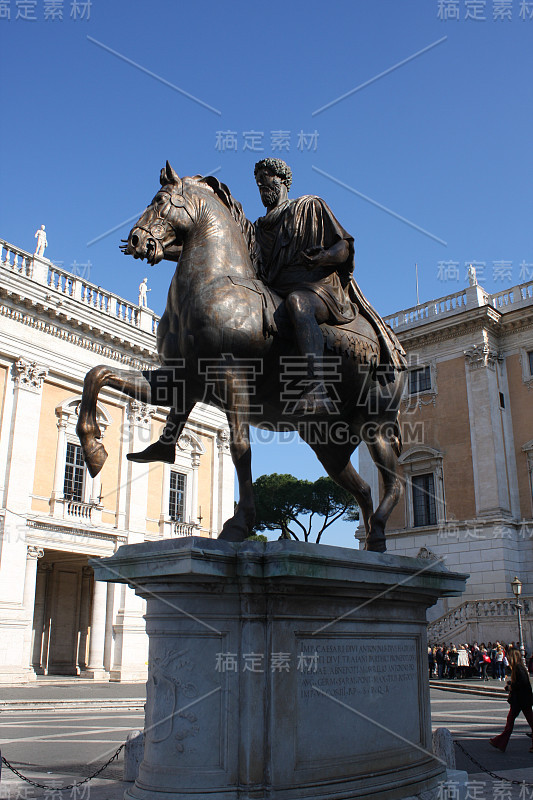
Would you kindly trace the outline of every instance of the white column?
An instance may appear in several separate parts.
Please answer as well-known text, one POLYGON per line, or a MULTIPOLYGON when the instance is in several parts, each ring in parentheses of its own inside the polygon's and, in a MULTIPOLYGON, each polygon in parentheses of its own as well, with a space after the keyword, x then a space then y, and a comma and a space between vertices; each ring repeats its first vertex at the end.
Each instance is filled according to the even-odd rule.
POLYGON ((103 666, 106 626, 107 596, 107 583, 100 581, 95 581, 94 585, 93 600, 91 614, 90 636, 89 647, 89 662, 84 676, 97 679, 107 677, 103 666))
POLYGON ((172 535, 172 524, 169 520, 169 506, 170 484, 170 464, 163 464, 163 472, 161 510, 159 520, 159 531, 161 535, 168 538, 172 535))
MULTIPOLYGON (((132 462, 128 462, 127 474, 126 507, 126 528, 129 533, 127 542, 143 541, 146 528, 149 465, 132 462)), ((128 415, 130 431, 129 443, 130 453, 145 449, 150 442, 151 426, 151 420, 155 411, 145 404, 134 400, 129 402, 128 415)))
POLYGON ((9 445, 11 437, 11 432, 12 424, 14 420, 13 415, 14 394, 15 388, 13 382, 9 381, 4 394, 4 403, 0 425, 0 505, 4 505, 3 498, 4 490, 9 464, 9 445))
POLYGON ((48 371, 44 367, 19 359, 13 366, 14 395, 10 450, 17 457, 8 459, 6 474, 6 504, 10 509, 25 512, 29 510, 30 497, 33 487, 39 423, 40 418, 42 382, 48 371))
MULTIPOLYGON (((113 666, 110 672, 110 681, 132 680, 142 680, 146 678, 147 640, 143 616, 146 604, 129 588, 125 587, 120 606, 117 610, 114 627, 115 633, 115 644, 112 661, 113 666)), ((128 544, 143 542, 146 530, 149 465, 127 462, 127 474, 125 527, 128 532, 128 544)), ((129 436, 129 451, 134 452, 146 448, 150 442, 151 420, 155 411, 145 404, 132 399, 128 406, 129 436)))
POLYGON ((505 448, 502 420, 502 413, 499 402, 499 390, 495 366, 500 358, 491 348, 487 340, 465 352, 467 393, 468 399, 476 508, 477 516, 510 516, 511 512, 505 448))
MULTIPOLYGON (((26 528, 24 516, 30 512, 33 487, 41 403, 42 382, 47 370, 35 364, 20 359, 13 365, 12 374, 13 399, 8 438, 9 442, 5 474, 4 503, 6 507, 0 565, 0 602, 4 601, 9 604, 18 603, 22 606, 24 587, 21 578, 26 568, 26 528)), ((22 644, 22 636, 17 644, 12 636, 12 652, 22 644)), ((6 389, 6 396, 10 393, 9 385, 6 389)), ((23 657, 21 648, 18 659, 23 657)))
POLYGON ((51 497, 51 513, 53 514, 57 509, 57 516, 62 516, 62 505, 56 509, 56 500, 63 497, 66 451, 66 432, 68 421, 68 417, 64 415, 60 415, 57 425, 58 429, 58 439, 54 474, 53 489, 51 497))
POLYGON ((191 453, 191 462, 192 470, 191 481, 192 485, 191 496, 190 522, 197 523, 198 519, 198 474, 200 462, 200 454, 194 451, 191 453))
POLYGON ((234 486, 235 472, 229 446, 230 438, 230 433, 228 428, 221 428, 217 434, 217 442, 219 458, 218 483, 218 493, 219 497, 218 512, 218 520, 213 520, 217 525, 218 531, 222 530, 222 527, 225 521, 233 516, 234 498, 234 486))
POLYGON ((35 601, 36 578, 37 568, 37 559, 44 557, 44 549, 29 544, 27 548, 27 555, 24 585, 23 603, 24 611, 27 616, 27 626, 24 634, 23 657, 23 667, 32 670, 33 638, 33 621, 35 601))

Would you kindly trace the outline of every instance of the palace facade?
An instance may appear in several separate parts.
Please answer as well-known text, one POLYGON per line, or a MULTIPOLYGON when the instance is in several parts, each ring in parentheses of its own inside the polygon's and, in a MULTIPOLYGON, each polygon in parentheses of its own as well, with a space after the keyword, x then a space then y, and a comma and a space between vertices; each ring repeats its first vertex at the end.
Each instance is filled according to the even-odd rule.
POLYGON ((145 447, 159 436, 167 410, 128 400, 109 388, 101 391, 97 419, 109 456, 99 476, 92 480, 85 467, 75 430, 84 377, 90 368, 100 363, 124 369, 148 369, 158 365, 154 334, 159 320, 149 308, 137 306, 69 272, 54 266, 49 260, 0 241, 0 682, 24 682, 40 675, 81 675, 95 679, 146 680, 147 648, 142 601, 125 585, 95 582, 89 558, 111 555, 123 544, 191 534, 216 537, 233 510, 234 469, 229 451, 229 431, 225 415, 210 406, 197 404, 177 445, 175 465, 130 463, 125 454, 145 447))
MULTIPOLYGON (((517 641, 518 634, 511 580, 517 575, 523 584, 524 639, 530 651, 533 644, 533 281, 490 295, 471 274, 471 285, 462 291, 384 317, 399 338, 409 356, 409 373, 402 408, 403 449, 400 464, 404 492, 387 525, 388 552, 410 556, 445 557, 448 568, 471 574, 463 597, 441 601, 431 610, 429 636, 433 642, 517 641)), ((374 502, 380 491, 378 475, 365 446, 360 447, 360 472, 372 487, 374 502)))

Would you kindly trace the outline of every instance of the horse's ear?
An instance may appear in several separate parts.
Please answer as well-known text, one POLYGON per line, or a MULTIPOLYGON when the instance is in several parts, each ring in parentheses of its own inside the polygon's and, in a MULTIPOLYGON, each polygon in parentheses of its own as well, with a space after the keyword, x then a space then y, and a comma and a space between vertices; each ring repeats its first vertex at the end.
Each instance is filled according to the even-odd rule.
POLYGON ((168 160, 166 162, 166 173, 167 183, 173 183, 180 184, 181 182, 179 177, 175 171, 170 164, 168 160))
POLYGON ((166 176, 166 171, 164 167, 163 167, 160 172, 160 182, 161 186, 167 185, 165 184, 167 183, 166 176))

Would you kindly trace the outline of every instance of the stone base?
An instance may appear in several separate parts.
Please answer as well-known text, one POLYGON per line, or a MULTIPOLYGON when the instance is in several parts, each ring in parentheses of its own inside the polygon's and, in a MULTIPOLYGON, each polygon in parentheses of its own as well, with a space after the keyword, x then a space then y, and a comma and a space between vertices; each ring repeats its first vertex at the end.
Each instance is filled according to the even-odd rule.
POLYGON ((80 676, 85 679, 93 680, 98 681, 106 681, 110 678, 109 672, 103 669, 92 669, 88 668, 81 671, 80 676))
POLYGON ((135 784, 124 795, 130 800, 257 800, 316 800, 377 798, 392 800, 430 793, 445 776, 446 765, 432 755, 427 672, 426 611, 441 596, 459 594, 464 588, 465 576, 451 573, 436 562, 290 541, 239 544, 194 537, 123 546, 110 558, 91 562, 98 580, 130 582, 147 602, 146 622, 150 643, 144 755, 135 784))
POLYGON ((147 668, 142 669, 144 670, 112 669, 108 674, 110 682, 120 682, 131 683, 136 682, 141 683, 145 683, 147 679, 147 668))
POLYGON ((0 685, 17 684, 23 684, 35 681, 37 678, 35 671, 30 669, 26 670, 22 670, 15 667, 11 668, 7 667, 0 670, 0 685))

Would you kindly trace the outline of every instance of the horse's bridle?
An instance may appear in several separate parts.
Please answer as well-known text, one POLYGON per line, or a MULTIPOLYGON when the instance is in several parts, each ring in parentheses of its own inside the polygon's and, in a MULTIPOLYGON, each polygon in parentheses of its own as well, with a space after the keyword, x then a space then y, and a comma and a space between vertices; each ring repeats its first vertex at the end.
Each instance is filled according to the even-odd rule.
POLYGON ((187 207, 183 194, 177 191, 172 191, 160 189, 157 194, 169 195, 170 202, 164 215, 158 213, 154 221, 153 221, 148 228, 137 224, 136 228, 145 232, 152 238, 158 241, 162 247, 161 242, 165 234, 165 225, 169 225, 176 235, 175 228, 167 219, 171 206, 178 208, 183 208, 193 223, 193 218, 187 207))

